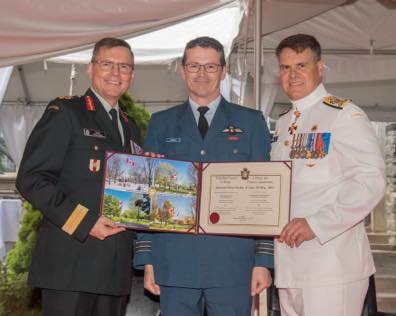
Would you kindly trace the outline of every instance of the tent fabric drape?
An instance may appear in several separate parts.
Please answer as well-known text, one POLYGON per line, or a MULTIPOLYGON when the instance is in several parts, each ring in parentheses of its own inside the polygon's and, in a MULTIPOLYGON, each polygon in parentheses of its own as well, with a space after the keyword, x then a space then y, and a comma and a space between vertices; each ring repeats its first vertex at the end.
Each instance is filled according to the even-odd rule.
POLYGON ((150 0, 141 1, 119 0, 108 1, 104 0, 69 0, 61 2, 50 0, 42 0, 38 2, 29 0, 22 0, 16 1, 4 0, 1 6, 2 18, 0 22, 0 42, 2 48, 0 52, 0 66, 13 65, 31 62, 84 49, 99 39, 107 36, 122 37, 129 37, 203 13, 232 2, 232 0, 194 0, 172 1, 150 0))
POLYGON ((18 167, 21 161, 24 149, 29 136, 33 128, 38 121, 45 110, 45 106, 7 105, 2 105, 0 108, 0 128, 3 134, 6 145, 9 153, 17 167, 18 167))
MULTIPOLYGON (((135 64, 145 64, 149 65, 156 64, 168 64, 177 58, 182 56, 186 43, 192 39, 201 36, 209 36, 217 39, 223 44, 226 57, 228 56, 230 51, 233 40, 238 33, 240 22, 243 16, 243 10, 236 4, 231 4, 224 7, 217 9, 205 14, 162 28, 161 29, 128 39, 126 40, 131 46, 135 56, 135 64)), ((92 53, 92 49, 50 58, 48 61, 60 63, 66 63, 85 64, 89 63, 92 53)))

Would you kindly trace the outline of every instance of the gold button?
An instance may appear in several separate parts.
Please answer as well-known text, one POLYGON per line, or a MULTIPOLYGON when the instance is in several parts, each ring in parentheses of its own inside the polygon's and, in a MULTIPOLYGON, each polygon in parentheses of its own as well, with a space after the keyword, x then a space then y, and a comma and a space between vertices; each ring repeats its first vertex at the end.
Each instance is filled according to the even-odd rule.
POLYGON ((206 152, 203 148, 200 152, 201 155, 205 155, 206 153, 206 152))
POLYGON ((284 143, 285 146, 288 146, 289 144, 289 140, 285 140, 284 143))
POLYGON ((95 151, 98 151, 99 147, 98 145, 95 145, 94 148, 95 151))

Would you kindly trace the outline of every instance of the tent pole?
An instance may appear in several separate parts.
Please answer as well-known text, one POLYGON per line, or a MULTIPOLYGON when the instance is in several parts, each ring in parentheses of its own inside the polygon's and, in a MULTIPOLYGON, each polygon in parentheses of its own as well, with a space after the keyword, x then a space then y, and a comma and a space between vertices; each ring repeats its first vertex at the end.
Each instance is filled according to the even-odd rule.
POLYGON ((70 81, 69 92, 69 96, 71 96, 73 95, 74 81, 76 78, 78 74, 77 68, 76 67, 74 63, 71 66, 70 81))
POLYGON ((261 0, 255 0, 255 17, 254 40, 254 86, 255 106, 258 111, 261 107, 261 59, 262 55, 261 42, 261 0))
POLYGON ((24 94, 24 100, 26 105, 28 105, 31 103, 31 99, 29 91, 27 85, 24 73, 23 67, 22 65, 18 65, 17 68, 21 83, 22 87, 22 90, 24 94))

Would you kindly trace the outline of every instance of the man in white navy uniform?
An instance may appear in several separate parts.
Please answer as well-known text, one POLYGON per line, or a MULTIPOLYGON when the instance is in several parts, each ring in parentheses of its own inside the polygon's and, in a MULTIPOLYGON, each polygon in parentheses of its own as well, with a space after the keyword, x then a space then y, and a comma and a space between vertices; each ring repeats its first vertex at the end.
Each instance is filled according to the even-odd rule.
POLYGON ((363 221, 383 196, 385 189, 385 167, 382 155, 369 120, 363 111, 349 100, 340 99, 328 93, 322 83, 324 64, 321 58, 321 46, 313 36, 298 34, 289 37, 280 42, 276 50, 280 68, 280 81, 283 89, 291 101, 293 107, 287 112, 282 114, 277 123, 271 153, 272 160, 293 160, 291 210, 291 221, 283 228, 275 247, 275 283, 279 290, 282 316, 360 316, 370 277, 375 271, 374 265, 363 221))

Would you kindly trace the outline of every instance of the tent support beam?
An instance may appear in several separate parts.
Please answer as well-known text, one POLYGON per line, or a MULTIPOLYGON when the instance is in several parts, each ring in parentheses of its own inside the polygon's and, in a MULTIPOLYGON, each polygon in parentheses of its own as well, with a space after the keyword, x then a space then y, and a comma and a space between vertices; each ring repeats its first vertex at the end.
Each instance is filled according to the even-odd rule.
MULTIPOLYGON (((396 55, 396 50, 384 49, 372 49, 374 50, 368 49, 322 49, 322 56, 323 54, 350 55, 396 55)), ((263 48, 263 53, 275 53, 275 49, 263 48)), ((249 52, 249 48, 247 51, 249 52)))
POLYGON ((262 61, 261 59, 262 55, 262 51, 261 28, 261 17, 262 13, 261 6, 261 0, 255 0, 255 17, 254 40, 254 65, 255 63, 254 72, 254 85, 255 107, 259 111, 261 104, 261 69, 262 61))
POLYGON ((28 90, 24 73, 22 65, 18 65, 17 68, 21 83, 24 96, 24 100, 26 105, 28 105, 31 103, 31 99, 30 94, 28 90))

